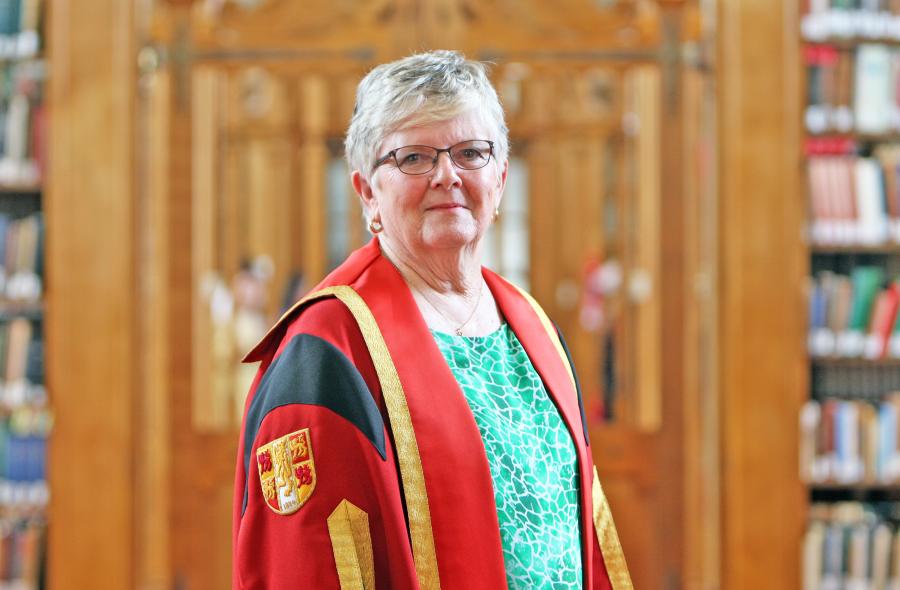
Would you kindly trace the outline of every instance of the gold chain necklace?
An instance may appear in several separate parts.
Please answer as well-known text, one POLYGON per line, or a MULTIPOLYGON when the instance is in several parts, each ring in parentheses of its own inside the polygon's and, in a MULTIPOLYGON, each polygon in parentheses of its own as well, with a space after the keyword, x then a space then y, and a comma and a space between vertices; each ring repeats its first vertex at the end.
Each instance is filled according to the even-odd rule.
MULTIPOLYGON (((473 318, 479 306, 484 286, 483 278, 480 282, 480 286, 475 304, 469 316, 463 323, 456 327, 454 331, 457 336, 463 336, 462 330, 473 318)), ((429 305, 442 317, 446 320, 448 324, 452 326, 455 323, 436 306, 433 304, 424 291, 419 290, 422 296, 429 305)))

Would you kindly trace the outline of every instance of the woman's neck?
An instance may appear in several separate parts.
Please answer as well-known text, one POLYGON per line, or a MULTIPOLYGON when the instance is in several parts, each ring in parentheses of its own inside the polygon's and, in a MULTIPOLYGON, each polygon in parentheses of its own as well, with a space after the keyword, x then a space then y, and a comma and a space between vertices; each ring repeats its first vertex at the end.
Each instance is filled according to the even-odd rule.
POLYGON ((481 336, 491 333, 499 327, 501 321, 499 309, 481 274, 481 267, 476 256, 471 256, 465 253, 430 255, 426 257, 412 256, 410 252, 398 247, 391 241, 380 240, 382 252, 398 270, 410 289, 422 316, 429 328, 444 332, 470 336, 481 336))
POLYGON ((476 251, 472 251, 467 248, 457 249, 435 250, 426 254, 414 253, 409 249, 390 240, 381 239, 380 243, 383 254, 391 261, 412 288, 419 291, 430 291, 440 295, 459 295, 466 299, 474 298, 480 290, 482 284, 481 265, 476 251))

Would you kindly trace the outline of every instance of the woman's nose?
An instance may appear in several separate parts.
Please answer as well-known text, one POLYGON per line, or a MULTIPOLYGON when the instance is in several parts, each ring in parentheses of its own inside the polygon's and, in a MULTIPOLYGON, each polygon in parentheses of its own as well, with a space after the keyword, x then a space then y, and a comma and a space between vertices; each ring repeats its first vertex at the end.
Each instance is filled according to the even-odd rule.
POLYGON ((461 184, 461 180, 458 174, 458 170, 456 166, 452 161, 447 152, 441 152, 438 155, 431 179, 431 186, 436 188, 441 186, 448 188, 461 184))

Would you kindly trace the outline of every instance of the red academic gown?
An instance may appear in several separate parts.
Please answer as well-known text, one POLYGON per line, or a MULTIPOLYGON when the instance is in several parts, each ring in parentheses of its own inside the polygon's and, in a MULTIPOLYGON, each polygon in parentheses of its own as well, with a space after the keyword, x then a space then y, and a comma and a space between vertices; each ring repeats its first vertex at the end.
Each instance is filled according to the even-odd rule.
MULTIPOLYGON (((464 397, 426 325, 404 280, 373 240, 354 253, 313 291, 341 285, 353 288, 305 300, 286 313, 245 360, 262 362, 247 400, 237 460, 233 519, 233 589, 366 588, 391 589, 497 590, 507 586, 491 476, 480 433, 464 397)), ((502 313, 518 337, 559 410, 577 448, 585 589, 613 588, 610 579, 627 580, 620 549, 612 556, 608 575, 596 530, 609 539, 609 527, 596 520, 592 490, 595 475, 577 383, 568 371, 555 330, 519 290, 486 268, 483 275, 502 313)))

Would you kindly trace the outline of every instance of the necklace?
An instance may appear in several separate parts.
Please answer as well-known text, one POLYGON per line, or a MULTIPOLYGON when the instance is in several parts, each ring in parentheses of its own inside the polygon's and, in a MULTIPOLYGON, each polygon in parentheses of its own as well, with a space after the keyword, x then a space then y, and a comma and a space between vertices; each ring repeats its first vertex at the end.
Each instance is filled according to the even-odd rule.
MULTIPOLYGON (((484 286, 484 282, 482 279, 479 289, 475 304, 470 314, 464 322, 454 329, 455 334, 458 336, 463 336, 463 329, 472 319, 478 309, 484 286)), ((419 291, 427 303, 442 317, 446 320, 448 324, 452 326, 455 323, 437 307, 431 301, 425 293, 425 291, 419 291)))

